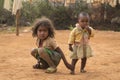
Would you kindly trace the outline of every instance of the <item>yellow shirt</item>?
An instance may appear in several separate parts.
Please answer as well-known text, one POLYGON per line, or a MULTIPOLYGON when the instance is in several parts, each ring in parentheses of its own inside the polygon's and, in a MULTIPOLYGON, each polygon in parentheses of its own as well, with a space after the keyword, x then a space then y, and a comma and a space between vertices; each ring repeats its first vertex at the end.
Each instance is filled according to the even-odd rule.
MULTIPOLYGON (((76 26, 71 32, 69 37, 68 44, 74 44, 76 42, 80 42, 82 38, 84 32, 88 32, 87 33, 89 32, 85 29, 81 29, 83 28, 76 26)), ((94 35, 93 28, 89 26, 90 30, 91 28, 91 33, 90 37, 93 37, 94 35)))
MULTIPOLYGON (((58 46, 55 40, 53 39, 55 38, 51 38, 49 37, 43 41, 43 43, 42 47, 47 48, 51 50, 55 50, 58 46)), ((39 46, 39 42, 40 40, 38 38, 37 43, 38 48, 39 46)))

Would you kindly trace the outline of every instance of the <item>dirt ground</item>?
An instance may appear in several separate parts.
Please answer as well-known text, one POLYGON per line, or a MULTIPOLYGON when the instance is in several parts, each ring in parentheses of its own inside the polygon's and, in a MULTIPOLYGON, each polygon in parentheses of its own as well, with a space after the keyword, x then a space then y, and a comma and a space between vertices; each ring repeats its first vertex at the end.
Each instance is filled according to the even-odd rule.
MULTIPOLYGON (((0 33, 0 80, 120 80, 120 32, 106 31, 97 31, 96 29, 94 38, 91 38, 91 43, 90 43, 94 52, 94 57, 92 57, 88 59, 86 67, 87 73, 81 73, 79 72, 80 68, 80 59, 78 63, 77 63, 75 71, 76 75, 70 75, 69 72, 70 72, 64 65, 62 59, 58 67, 58 71, 56 73, 52 74, 50 74, 44 73, 44 70, 36 70, 31 67, 36 63, 36 61, 30 54, 31 49, 35 47, 36 47, 35 42, 36 38, 33 38, 31 35, 31 31, 27 32, 22 32, 21 31, 20 36, 16 36, 15 33, 0 33)), ((63 51, 69 63, 71 62, 69 55, 70 51, 68 49, 68 43, 67 45, 68 36, 70 32, 69 30, 57 30, 56 33, 56 40, 59 45, 63 51)))

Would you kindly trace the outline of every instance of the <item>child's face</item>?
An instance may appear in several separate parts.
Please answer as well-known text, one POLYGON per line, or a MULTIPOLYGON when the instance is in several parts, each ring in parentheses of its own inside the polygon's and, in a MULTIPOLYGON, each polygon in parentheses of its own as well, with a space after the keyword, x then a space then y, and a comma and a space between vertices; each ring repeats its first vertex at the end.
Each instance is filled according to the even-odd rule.
POLYGON ((79 24, 83 29, 88 26, 89 22, 89 21, 88 17, 82 16, 84 17, 80 17, 78 20, 79 24))
POLYGON ((43 40, 47 38, 48 36, 48 28, 47 28, 43 26, 39 26, 38 30, 37 31, 37 35, 39 39, 43 40))

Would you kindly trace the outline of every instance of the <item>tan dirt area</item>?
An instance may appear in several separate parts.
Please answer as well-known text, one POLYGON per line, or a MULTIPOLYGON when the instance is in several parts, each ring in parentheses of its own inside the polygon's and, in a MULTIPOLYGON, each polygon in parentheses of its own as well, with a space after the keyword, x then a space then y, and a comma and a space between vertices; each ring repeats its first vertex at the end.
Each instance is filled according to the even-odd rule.
MULTIPOLYGON (((61 61, 57 68, 58 69, 56 73, 52 74, 48 74, 43 71, 45 70, 36 70, 31 67, 36 63, 36 60, 30 55, 30 51, 37 46, 35 44, 36 38, 31 37, 33 36, 31 31, 27 32, 22 32, 21 31, 20 36, 16 36, 15 33, 0 33, 0 80, 120 80, 120 32, 108 31, 100 31, 96 30, 95 32, 95 36, 92 38, 91 39, 90 43, 94 52, 94 56, 88 59, 86 67, 87 72, 85 73, 80 73, 80 62, 81 60, 78 61, 75 70, 76 75, 71 75, 69 74, 70 72, 65 66, 62 60, 61 61)), ((70 31, 71 30, 56 30, 55 38, 60 47, 63 51, 69 63, 71 62, 71 59, 69 57, 70 51, 68 50, 68 46, 67 42, 70 31)))

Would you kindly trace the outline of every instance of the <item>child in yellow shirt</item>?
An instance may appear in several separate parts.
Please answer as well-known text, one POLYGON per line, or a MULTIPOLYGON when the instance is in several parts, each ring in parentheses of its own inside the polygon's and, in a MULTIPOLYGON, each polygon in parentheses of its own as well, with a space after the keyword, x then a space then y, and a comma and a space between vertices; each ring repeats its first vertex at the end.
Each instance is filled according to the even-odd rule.
POLYGON ((72 69, 71 71, 71 75, 72 74, 76 73, 74 71, 76 63, 77 63, 78 59, 81 59, 81 65, 80 72, 85 73, 83 72, 87 72, 84 70, 86 64, 87 58, 92 56, 92 50, 89 44, 89 40, 91 36, 92 37, 94 36, 93 32, 93 28, 89 26, 89 17, 88 13, 82 12, 81 12, 78 17, 78 23, 77 23, 75 28, 71 31, 68 42, 69 46, 69 50, 72 51, 70 58, 72 59, 72 62, 71 63, 74 67, 73 71, 72 69))

